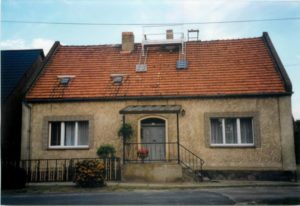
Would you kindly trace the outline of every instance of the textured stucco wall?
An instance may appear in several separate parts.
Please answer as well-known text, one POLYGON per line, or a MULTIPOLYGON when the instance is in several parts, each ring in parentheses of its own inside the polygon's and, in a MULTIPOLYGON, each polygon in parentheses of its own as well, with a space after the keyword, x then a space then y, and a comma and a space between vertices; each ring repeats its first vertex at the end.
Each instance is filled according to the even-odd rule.
MULTIPOLYGON (((207 99, 199 100, 193 99, 181 100, 139 101, 86 102, 82 103, 61 103, 33 104, 31 123, 31 158, 57 158, 96 157, 96 149, 102 144, 109 143, 115 145, 118 150, 118 155, 121 156, 122 152, 122 145, 121 138, 117 136, 117 132, 122 123, 122 116, 118 113, 123 108, 130 105, 171 105, 176 104, 181 105, 186 112, 184 116, 179 116, 180 130, 180 142, 192 151, 200 156, 205 162, 204 169, 272 170, 291 170, 295 169, 294 154, 290 149, 293 145, 293 138, 291 116, 290 97, 281 97, 277 98, 264 98, 224 99, 207 99), (206 144, 205 121, 205 113, 220 113, 256 113, 259 127, 259 146, 252 148, 213 148, 206 144), (81 150, 45 149, 42 144, 43 119, 48 116, 62 116, 64 115, 93 116, 93 141, 90 148, 81 150)), ((176 141, 176 114, 159 114, 147 115, 143 114, 135 115, 126 115, 126 122, 130 122, 134 128, 134 138, 138 139, 138 120, 147 116, 159 116, 168 120, 167 133, 168 131, 168 141, 176 141)))
POLYGON ((152 163, 150 164, 147 163, 143 164, 127 164, 123 165, 122 175, 122 179, 123 181, 127 181, 158 182, 182 182, 182 175, 183 175, 181 166, 177 164, 168 164, 152 163))

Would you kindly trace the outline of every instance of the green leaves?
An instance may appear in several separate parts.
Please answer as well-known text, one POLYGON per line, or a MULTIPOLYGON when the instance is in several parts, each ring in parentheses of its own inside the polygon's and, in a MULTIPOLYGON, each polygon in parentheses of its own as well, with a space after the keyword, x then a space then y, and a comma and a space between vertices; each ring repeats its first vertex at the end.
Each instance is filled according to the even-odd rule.
POLYGON ((97 153, 97 155, 101 158, 111 158, 115 157, 116 150, 115 149, 113 145, 109 144, 104 144, 106 145, 102 145, 98 148, 97 153))
POLYGON ((99 160, 86 160, 76 163, 75 167, 76 173, 73 182, 82 187, 96 187, 103 186, 106 184, 104 183, 105 177, 105 168, 104 163, 99 160))
POLYGON ((119 137, 120 136, 124 136, 122 137, 126 140, 132 137, 133 133, 133 129, 131 125, 127 123, 126 123, 122 125, 118 132, 119 137))

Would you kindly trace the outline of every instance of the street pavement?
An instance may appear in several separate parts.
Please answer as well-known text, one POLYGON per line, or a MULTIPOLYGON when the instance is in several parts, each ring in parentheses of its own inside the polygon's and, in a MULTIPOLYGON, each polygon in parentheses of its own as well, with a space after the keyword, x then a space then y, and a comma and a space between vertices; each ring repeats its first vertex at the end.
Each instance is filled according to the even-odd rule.
POLYGON ((1 200, 1 204, 10 205, 24 205, 28 204, 33 205, 110 205, 139 205, 143 204, 160 205, 214 205, 253 204, 285 204, 300 205, 300 186, 289 186, 269 187, 237 187, 196 189, 165 189, 161 190, 147 189, 138 189, 130 191, 104 191, 94 192, 72 193, 25 194, 10 193, 2 194, 1 200))

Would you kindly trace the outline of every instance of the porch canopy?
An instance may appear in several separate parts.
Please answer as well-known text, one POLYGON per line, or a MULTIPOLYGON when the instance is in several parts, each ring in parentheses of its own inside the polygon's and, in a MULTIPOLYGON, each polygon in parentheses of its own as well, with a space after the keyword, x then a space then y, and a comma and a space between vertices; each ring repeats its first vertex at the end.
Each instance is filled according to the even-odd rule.
POLYGON ((176 113, 176 114, 180 113, 181 109, 181 105, 138 105, 136 106, 128 106, 118 112, 121 114, 145 114, 162 113, 176 113))

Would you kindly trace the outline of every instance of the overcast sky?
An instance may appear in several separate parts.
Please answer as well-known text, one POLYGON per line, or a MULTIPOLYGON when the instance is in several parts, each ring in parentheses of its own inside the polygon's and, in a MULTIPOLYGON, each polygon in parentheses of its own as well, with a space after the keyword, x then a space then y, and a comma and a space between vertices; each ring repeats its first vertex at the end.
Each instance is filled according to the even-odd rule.
POLYGON ((227 1, 223 0, 208 1, 202 0, 195 1, 157 0, 118 0, 110 0, 104 1, 96 0, 1 0, 1 17, 2 21, 7 20, 80 23, 84 22, 97 23, 145 24, 150 23, 182 23, 211 22, 262 19, 295 18, 299 19, 284 21, 269 21, 217 24, 187 24, 183 25, 151 28, 138 25, 109 26, 97 25, 31 24, 22 24, 2 22, 1 27, 1 39, 0 43, 1 49, 14 49, 43 48, 46 54, 54 41, 59 41, 65 45, 115 44, 121 42, 121 31, 133 31, 135 35, 135 41, 140 43, 143 32, 163 32, 167 29, 173 29, 179 32, 185 32, 189 29, 200 29, 200 40, 226 39, 256 37, 261 36, 264 31, 268 32, 279 55, 292 81, 294 93, 292 99, 294 119, 300 119, 300 0, 231 0, 227 1))

